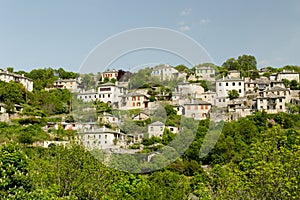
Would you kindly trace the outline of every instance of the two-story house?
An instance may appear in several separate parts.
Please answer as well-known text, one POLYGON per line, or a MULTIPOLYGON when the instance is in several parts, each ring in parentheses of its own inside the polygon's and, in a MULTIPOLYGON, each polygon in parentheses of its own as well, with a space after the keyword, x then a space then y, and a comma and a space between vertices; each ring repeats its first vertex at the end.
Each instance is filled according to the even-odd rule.
POLYGON ((211 81, 215 80, 216 69, 214 67, 204 66, 200 66, 195 67, 195 76, 200 80, 207 80, 211 81))
POLYGON ((224 78, 223 76, 223 78, 216 81, 216 93, 217 95, 215 105, 218 107, 226 107, 229 100, 228 96, 228 92, 232 90, 236 90, 238 92, 239 96, 240 97, 244 97, 245 93, 245 84, 244 79, 238 78, 224 78))
POLYGON ((177 78, 181 79, 179 78, 185 79, 186 77, 186 73, 180 72, 170 65, 159 65, 153 69, 151 74, 152 76, 156 76, 160 78, 160 80, 169 80, 177 78))
POLYGON ((98 90, 99 100, 100 101, 113 104, 115 107, 119 108, 121 99, 121 96, 126 94, 127 93, 127 89, 123 87, 116 85, 112 83, 106 83, 98 86, 98 90))
POLYGON ((71 91, 72 92, 77 92, 78 90, 78 84, 76 79, 61 79, 56 81, 55 80, 53 87, 59 89, 67 89, 71 91))
POLYGON ((21 83, 25 88, 27 90, 31 92, 33 91, 33 80, 24 76, 24 74, 21 75, 13 73, 0 69, 0 80, 5 81, 3 82, 8 82, 12 81, 21 83))
POLYGON ((117 80, 118 78, 118 71, 114 69, 110 70, 108 70, 106 71, 101 73, 101 80, 104 81, 104 79, 108 79, 109 80, 113 79, 117 80))
POLYGON ((193 118, 196 120, 201 120, 206 119, 209 115, 210 110, 212 105, 210 105, 212 104, 201 100, 191 100, 191 102, 187 103, 184 104, 184 110, 183 114, 184 116, 189 118, 193 118))
POLYGON ((149 138, 151 138, 153 136, 158 137, 162 137, 163 135, 164 130, 165 126, 165 124, 159 121, 157 121, 148 125, 148 130, 149 138))
POLYGON ((124 110, 133 109, 141 109, 148 108, 149 104, 149 97, 143 94, 141 94, 136 92, 132 92, 121 96, 120 109, 124 110))

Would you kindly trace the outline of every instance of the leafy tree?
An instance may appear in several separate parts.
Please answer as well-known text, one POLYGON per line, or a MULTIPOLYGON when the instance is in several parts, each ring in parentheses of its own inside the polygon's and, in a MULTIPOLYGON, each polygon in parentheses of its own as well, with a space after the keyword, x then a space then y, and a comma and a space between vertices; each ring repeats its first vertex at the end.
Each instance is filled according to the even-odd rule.
POLYGON ((63 69, 64 68, 60 68, 54 71, 59 75, 57 76, 61 79, 74 79, 79 75, 76 73, 72 72, 68 72, 63 69))
POLYGON ((233 89, 233 90, 228 91, 228 98, 231 100, 235 99, 239 97, 239 94, 237 90, 233 89))
POLYGON ((1 198, 8 199, 27 199, 32 189, 32 185, 31 180, 29 176, 28 169, 28 161, 26 156, 21 150, 20 146, 14 143, 11 143, 1 146, 0 153, 0 175, 1 173, 0 182, 0 192, 1 198))
POLYGON ((182 65, 182 64, 177 66, 174 68, 180 72, 187 72, 185 73, 189 72, 189 68, 184 65, 182 65))

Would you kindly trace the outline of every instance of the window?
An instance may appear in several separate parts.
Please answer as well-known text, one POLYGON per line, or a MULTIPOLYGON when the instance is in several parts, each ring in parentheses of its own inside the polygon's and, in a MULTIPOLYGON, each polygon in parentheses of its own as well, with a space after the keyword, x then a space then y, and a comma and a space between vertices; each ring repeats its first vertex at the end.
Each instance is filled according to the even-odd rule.
POLYGON ((228 86, 228 82, 227 81, 226 86, 228 86))
POLYGON ((241 89, 239 89, 239 93, 241 93, 241 89))
POLYGON ((222 83, 219 83, 219 86, 222 86, 222 83))
POLYGON ((98 139, 101 139, 101 135, 97 136, 100 138, 98 139))
POLYGON ((132 99, 132 101, 136 101, 136 97, 133 96, 132 99))
POLYGON ((108 98, 110 98, 110 94, 108 94, 108 98))
POLYGON ((189 105, 187 106, 187 110, 190 110, 191 109, 189 105))
POLYGON ((235 86, 235 82, 233 82, 232 85, 235 86))
POLYGON ((279 102, 282 102, 282 99, 279 99, 279 102))
POLYGON ((196 104, 194 107, 194 110, 198 110, 198 106, 196 104))
POLYGON ((201 110, 205 109, 204 108, 203 104, 202 106, 201 104, 201 110))
POLYGON ((280 105, 280 109, 282 109, 282 105, 280 105))
POLYGON ((150 127, 150 131, 153 131, 153 127, 150 127))
POLYGON ((160 131, 163 131, 163 127, 160 127, 160 131))
POLYGON ((135 102, 134 103, 133 101, 132 106, 135 107, 135 102))
POLYGON ((208 109, 208 105, 206 105, 205 107, 206 111, 208 109))
POLYGON ((219 102, 221 102, 221 99, 219 99, 219 102))
POLYGON ((241 82, 239 82, 239 86, 241 86, 241 82))
POLYGON ((140 101, 140 96, 138 96, 138 101, 140 101))
POLYGON ((223 102, 225 102, 225 99, 223 99, 223 102))
POLYGON ((101 92, 106 91, 111 91, 111 88, 100 88, 100 90, 101 92))
POLYGON ((107 139, 107 135, 105 135, 105 139, 107 139))

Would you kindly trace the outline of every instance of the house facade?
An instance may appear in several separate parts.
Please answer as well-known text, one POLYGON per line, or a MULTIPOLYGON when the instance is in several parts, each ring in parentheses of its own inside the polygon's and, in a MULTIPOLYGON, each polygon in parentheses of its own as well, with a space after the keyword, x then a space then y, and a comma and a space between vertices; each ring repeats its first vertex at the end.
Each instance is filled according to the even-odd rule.
POLYGON ((149 106, 149 97, 143 94, 138 93, 134 92, 121 96, 120 109, 124 110, 131 109, 141 109, 148 108, 149 106))
POLYGON ((184 104, 184 116, 189 118, 193 118, 196 120, 201 120, 206 119, 209 115, 209 114, 212 104, 204 101, 198 100, 192 100, 192 102, 184 104))
POLYGON ((99 101, 101 101, 105 103, 111 103, 117 107, 117 108, 119 107, 119 103, 121 100, 121 96, 126 94, 127 93, 127 89, 123 87, 118 86, 112 83, 106 83, 98 86, 98 89, 99 101))
POLYGON ((99 97, 98 93, 92 90, 93 91, 89 91, 78 93, 77 95, 77 99, 80 99, 85 102, 90 102, 95 101, 99 99, 99 97))
POLYGON ((105 78, 110 80, 113 79, 117 80, 118 76, 118 71, 114 69, 112 70, 108 70, 104 72, 101 73, 101 79, 103 82, 105 78))
POLYGON ((27 90, 31 92, 33 91, 33 80, 24 76, 24 74, 20 75, 19 74, 11 73, 7 71, 0 69, 0 80, 5 81, 3 82, 8 82, 12 81, 21 83, 25 88, 27 90))
POLYGON ((216 69, 214 67, 202 66, 201 67, 197 66, 196 68, 195 66, 195 73, 196 77, 200 80, 210 80, 210 81, 215 79, 215 77, 216 69))
POLYGON ((118 148, 121 146, 126 145, 126 134, 122 133, 118 130, 119 131, 115 131, 105 127, 100 127, 102 128, 94 128, 80 132, 79 132, 77 136, 77 140, 83 144, 83 145, 89 149, 113 149, 118 148))
POLYGON ((224 78, 223 76, 223 78, 216 81, 216 92, 217 96, 216 98, 215 105, 218 107, 226 107, 229 100, 228 96, 228 92, 232 90, 236 90, 238 92, 239 96, 240 97, 244 97, 245 93, 245 83, 244 79, 236 78, 224 78))
POLYGON ((158 137, 162 137, 163 135, 164 130, 165 126, 165 124, 161 122, 157 121, 153 123, 148 125, 148 130, 149 138, 151 138, 153 136, 158 137))
POLYGON ((55 80, 53 87, 57 89, 67 89, 71 91, 72 92, 77 92, 78 90, 78 84, 76 79, 61 79, 56 81, 55 80))
POLYGON ((156 76, 160 78, 160 80, 169 80, 177 78, 180 78, 185 79, 186 77, 186 73, 181 73, 173 67, 170 65, 161 65, 159 66, 158 66, 153 69, 151 74, 152 76, 156 76))
POLYGON ((293 71, 283 70, 283 71, 278 73, 277 76, 276 80, 279 81, 283 81, 281 80, 286 79, 290 81, 295 80, 298 82, 299 82, 299 73, 293 71))

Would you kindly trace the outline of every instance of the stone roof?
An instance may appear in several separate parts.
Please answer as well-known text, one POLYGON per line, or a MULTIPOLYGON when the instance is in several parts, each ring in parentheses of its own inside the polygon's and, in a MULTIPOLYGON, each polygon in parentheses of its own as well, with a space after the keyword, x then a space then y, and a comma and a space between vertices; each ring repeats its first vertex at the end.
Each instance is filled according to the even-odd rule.
POLYGON ((215 67, 207 66, 196 66, 195 69, 214 69, 215 71, 215 67))
POLYGON ((186 105, 211 105, 211 103, 205 101, 199 100, 193 100, 193 101, 183 104, 186 105))
POLYGON ((227 82, 240 81, 244 81, 244 80, 240 78, 236 78, 232 77, 232 78, 225 77, 224 79, 224 77, 215 81, 218 82, 227 82))
POLYGON ((125 95, 121 95, 121 97, 125 97, 138 96, 143 96, 148 97, 145 95, 140 93, 134 92, 130 92, 132 93, 129 93, 125 95))
POLYGON ((281 98, 285 98, 285 96, 282 96, 271 93, 271 94, 266 95, 262 97, 260 96, 256 98, 258 99, 274 99, 281 98))
POLYGON ((266 91, 287 91, 289 90, 283 87, 277 86, 275 86, 271 88, 266 91))
POLYGON ((157 122, 154 122, 148 125, 151 126, 164 126, 165 124, 159 121, 155 121, 157 122))

